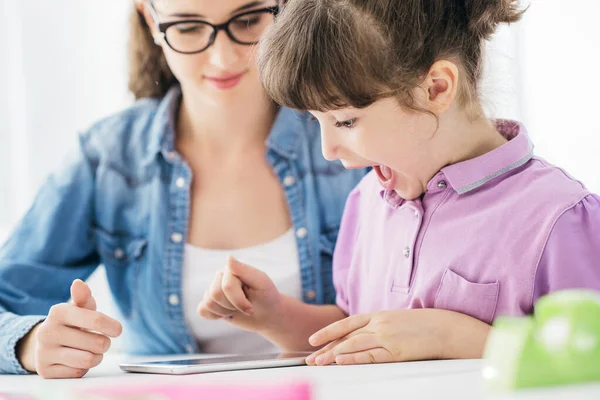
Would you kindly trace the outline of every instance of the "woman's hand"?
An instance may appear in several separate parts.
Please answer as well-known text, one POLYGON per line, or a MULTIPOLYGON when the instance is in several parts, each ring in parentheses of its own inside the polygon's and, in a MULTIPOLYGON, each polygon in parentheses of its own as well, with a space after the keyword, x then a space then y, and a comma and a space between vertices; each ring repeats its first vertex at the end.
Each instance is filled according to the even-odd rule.
POLYGON ((206 319, 215 320, 223 319, 243 329, 254 331, 258 331, 268 328, 272 321, 276 321, 279 308, 281 304, 282 296, 272 281, 264 272, 240 262, 231 256, 224 270, 218 272, 210 288, 205 294, 203 299, 198 307, 198 313, 206 319))
POLYGON ((83 376, 92 368, 100 364, 103 358, 103 354, 110 348, 111 339, 119 336, 122 331, 122 326, 118 321, 96 311, 96 303, 87 284, 79 280, 75 280, 71 287, 71 294, 73 303, 65 303, 56 305, 51 308, 47 318, 31 330, 21 341, 17 349, 18 359, 26 370, 37 373, 44 378, 78 378, 83 376))
POLYGON ((490 326, 472 317, 451 311, 434 309, 412 309, 408 310, 382 311, 371 314, 355 315, 334 323, 311 336, 309 340, 314 347, 325 346, 307 358, 307 365, 327 365, 335 362, 339 364, 361 364, 456 358, 481 358, 490 326))

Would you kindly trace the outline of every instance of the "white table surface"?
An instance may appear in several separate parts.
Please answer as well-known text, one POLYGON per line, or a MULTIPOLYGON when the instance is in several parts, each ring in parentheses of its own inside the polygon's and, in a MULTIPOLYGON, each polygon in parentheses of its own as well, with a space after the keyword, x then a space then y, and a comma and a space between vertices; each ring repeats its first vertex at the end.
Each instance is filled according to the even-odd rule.
MULTIPOLYGON (((149 385, 219 383, 230 384, 279 383, 305 381, 313 385, 314 400, 335 399, 365 399, 370 400, 387 398, 412 400, 419 399, 457 399, 466 400, 488 398, 494 399, 519 400, 539 399, 600 400, 600 384, 594 384, 538 390, 527 390, 504 394, 490 394, 485 389, 481 372, 482 360, 455 360, 355 366, 293 367, 271 369, 238 371, 180 376, 123 373, 117 365, 121 362, 136 360, 157 360, 157 357, 133 358, 120 355, 108 355, 100 366, 92 370, 83 379, 63 380, 45 380, 36 375, 22 376, 0 375, 0 393, 29 393, 42 390, 47 392, 86 388, 111 387, 117 384, 149 385)), ((164 360, 177 357, 159 357, 164 360)))

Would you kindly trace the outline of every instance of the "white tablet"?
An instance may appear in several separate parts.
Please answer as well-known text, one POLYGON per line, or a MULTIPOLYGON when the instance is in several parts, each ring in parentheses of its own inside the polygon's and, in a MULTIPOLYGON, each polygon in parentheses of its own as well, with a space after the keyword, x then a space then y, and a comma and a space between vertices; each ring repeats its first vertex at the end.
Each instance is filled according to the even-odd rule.
POLYGON ((274 354, 263 354, 241 355, 217 357, 195 358, 166 361, 140 362, 134 363, 124 363, 119 365, 122 370, 130 372, 162 374, 177 375, 238 370, 250 369, 273 368, 305 365, 305 359, 310 353, 278 353, 274 354))

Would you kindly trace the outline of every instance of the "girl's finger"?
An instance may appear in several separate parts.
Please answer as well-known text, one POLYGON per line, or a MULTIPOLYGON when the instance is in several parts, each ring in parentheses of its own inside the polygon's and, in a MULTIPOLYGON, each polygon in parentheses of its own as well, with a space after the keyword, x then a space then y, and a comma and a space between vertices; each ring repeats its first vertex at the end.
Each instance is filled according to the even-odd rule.
POLYGON ((377 336, 371 333, 362 333, 352 336, 341 342, 330 350, 331 355, 335 360, 335 357, 344 354, 357 353, 372 349, 378 348, 382 346, 377 336))
POLYGON ((314 334, 309 338, 309 342, 311 345, 316 347, 343 337, 348 335, 357 330, 366 326, 371 321, 371 315, 367 314, 358 314, 336 322, 322 329, 314 334))
POLYGON ((317 365, 315 361, 318 357, 325 353, 329 351, 344 340, 344 338, 331 342, 322 348, 316 351, 310 355, 306 358, 306 364, 309 365, 317 365))
POLYGON ((365 364, 383 363, 394 362, 394 358, 390 352, 383 348, 376 348, 368 350, 355 353, 345 354, 339 355, 335 358, 335 362, 340 365, 365 364))

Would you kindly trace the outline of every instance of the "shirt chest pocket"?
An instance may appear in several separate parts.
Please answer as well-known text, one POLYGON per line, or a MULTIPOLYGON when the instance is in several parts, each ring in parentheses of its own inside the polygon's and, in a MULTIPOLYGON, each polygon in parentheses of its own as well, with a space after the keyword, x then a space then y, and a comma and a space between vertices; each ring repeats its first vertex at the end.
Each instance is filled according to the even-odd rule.
POLYGON ((125 318, 130 318, 136 315, 139 292, 138 287, 142 261, 147 245, 147 240, 126 235, 113 234, 99 228, 94 229, 97 246, 97 250, 100 255, 102 263, 105 267, 107 279, 116 304, 125 318))
POLYGON ((103 264, 107 267, 118 266, 125 266, 142 258, 147 244, 146 239, 132 237, 127 235, 112 234, 100 228, 95 228, 94 233, 96 238, 97 248, 103 264))
POLYGON ((500 286, 499 282, 485 283, 476 283, 469 281, 450 269, 446 269, 443 274, 434 302, 434 308, 454 311, 471 316, 489 324, 493 321, 497 305, 500 286))

